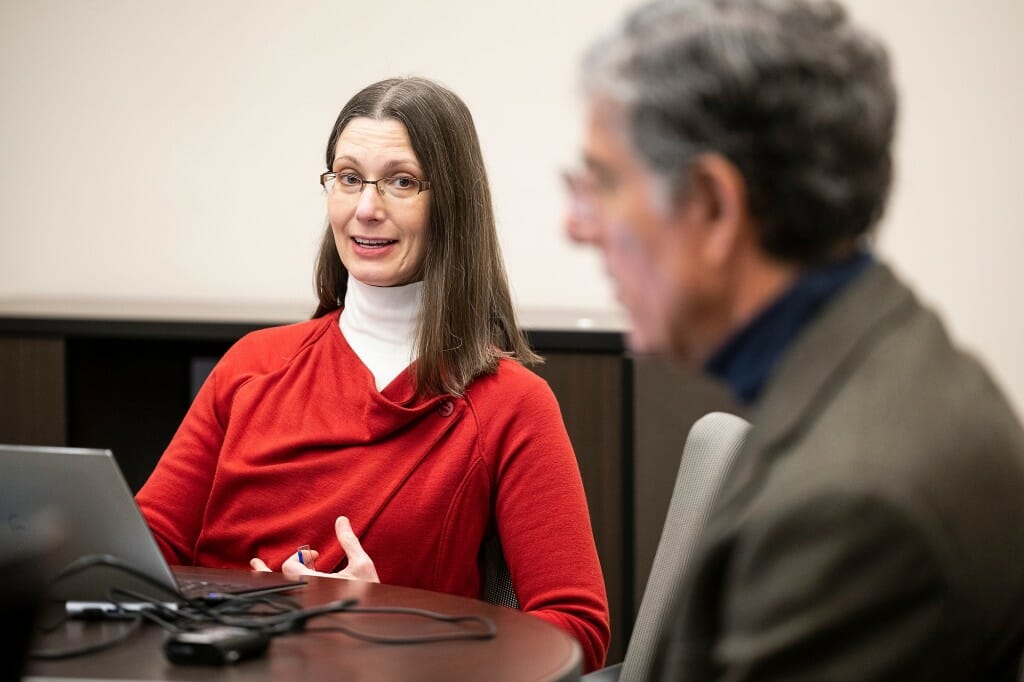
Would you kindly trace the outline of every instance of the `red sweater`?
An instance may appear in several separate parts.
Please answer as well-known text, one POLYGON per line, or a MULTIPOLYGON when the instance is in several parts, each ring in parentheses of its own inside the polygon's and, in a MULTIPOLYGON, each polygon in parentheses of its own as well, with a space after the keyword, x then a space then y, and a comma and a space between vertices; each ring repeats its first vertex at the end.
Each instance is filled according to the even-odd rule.
POLYGON ((378 393, 371 374, 348 345, 338 326, 338 312, 308 322, 253 332, 234 345, 213 370, 137 500, 165 556, 170 563, 242 568, 256 555, 276 569, 303 543, 320 550, 319 569, 338 567, 344 558, 333 531, 335 517, 346 514, 383 582, 478 598, 482 589, 478 555, 483 540, 498 535, 523 610, 565 629, 581 643, 586 670, 603 665, 609 637, 608 606, 578 467, 554 397, 546 383, 514 361, 502 360, 496 373, 475 379, 462 397, 440 396, 417 400, 408 369, 378 393))

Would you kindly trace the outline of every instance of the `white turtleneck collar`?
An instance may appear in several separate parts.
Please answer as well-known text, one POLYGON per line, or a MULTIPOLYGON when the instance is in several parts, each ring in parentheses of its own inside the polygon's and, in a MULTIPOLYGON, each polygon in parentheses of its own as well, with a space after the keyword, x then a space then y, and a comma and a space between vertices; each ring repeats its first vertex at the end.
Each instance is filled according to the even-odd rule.
POLYGON ((350 274, 342 313, 339 322, 340 328, 350 346, 374 376, 377 389, 382 390, 416 358, 416 332, 420 314, 423 283, 417 282, 402 286, 386 287, 371 286, 358 281, 350 274))

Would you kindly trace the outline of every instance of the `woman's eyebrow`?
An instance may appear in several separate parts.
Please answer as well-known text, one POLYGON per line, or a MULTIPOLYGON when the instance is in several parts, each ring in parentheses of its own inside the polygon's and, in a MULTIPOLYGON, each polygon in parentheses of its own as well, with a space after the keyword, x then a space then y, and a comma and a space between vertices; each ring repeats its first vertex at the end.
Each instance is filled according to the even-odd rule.
MULTIPOLYGON (((421 173, 421 165, 413 158, 399 158, 390 160, 384 164, 385 174, 389 173, 396 168, 403 167, 415 169, 421 173)), ((348 164, 358 168, 362 167, 360 161, 350 155, 345 154, 335 158, 332 164, 332 169, 336 169, 343 164, 348 164)))
POLYGON ((394 169, 400 167, 411 168, 419 171, 421 168, 419 164, 415 159, 409 158, 405 159, 397 159, 389 161, 384 167, 389 172, 394 169))
POLYGON ((332 163, 332 169, 338 168, 342 163, 346 163, 350 164, 354 166, 359 166, 359 161, 353 157, 348 155, 342 155, 337 157, 336 157, 332 163))

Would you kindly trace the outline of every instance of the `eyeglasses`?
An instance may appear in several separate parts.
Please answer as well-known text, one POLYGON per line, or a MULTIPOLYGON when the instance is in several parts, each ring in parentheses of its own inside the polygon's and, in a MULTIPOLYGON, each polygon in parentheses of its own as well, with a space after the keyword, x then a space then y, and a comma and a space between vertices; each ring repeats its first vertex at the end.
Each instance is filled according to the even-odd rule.
POLYGON ((352 172, 326 172, 320 175, 320 183, 328 194, 335 191, 349 195, 360 195, 367 184, 373 184, 381 196, 388 196, 398 199, 406 199, 411 198, 430 188, 430 182, 407 175, 380 178, 376 180, 367 180, 352 172))
POLYGON ((593 189, 593 181, 582 171, 575 169, 571 170, 567 169, 562 171, 561 175, 565 189, 571 196, 575 196, 592 193, 593 189))
POLYGON ((570 210, 574 216, 587 220, 593 220, 596 214, 595 200, 596 188, 596 182, 584 172, 577 170, 566 170, 561 173, 564 185, 571 201, 570 210))

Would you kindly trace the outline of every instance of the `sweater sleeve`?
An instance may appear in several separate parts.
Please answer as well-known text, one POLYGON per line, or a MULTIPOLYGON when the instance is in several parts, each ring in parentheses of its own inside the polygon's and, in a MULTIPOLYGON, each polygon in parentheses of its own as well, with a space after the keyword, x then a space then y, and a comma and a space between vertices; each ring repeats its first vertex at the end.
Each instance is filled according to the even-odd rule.
POLYGON ((582 648, 586 672, 603 666, 610 638, 608 602, 579 469, 554 396, 545 382, 537 379, 515 395, 503 394, 505 418, 491 423, 492 452, 498 457, 495 511, 497 530, 522 610, 547 621, 575 636, 582 648))
POLYGON ((146 483, 136 496, 136 500, 165 558, 172 565, 193 564, 194 550, 200 532, 225 431, 225 422, 218 408, 218 384, 224 371, 223 359, 211 373, 198 393, 185 417, 146 483))

